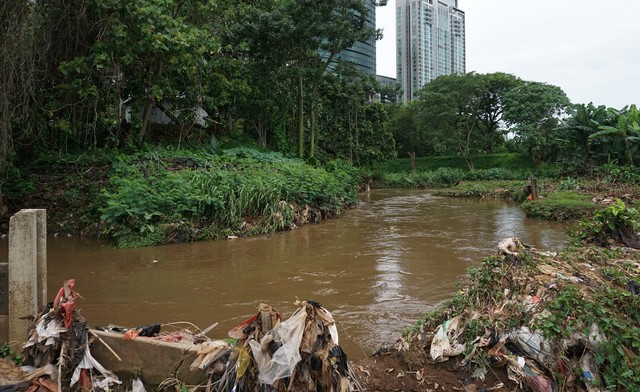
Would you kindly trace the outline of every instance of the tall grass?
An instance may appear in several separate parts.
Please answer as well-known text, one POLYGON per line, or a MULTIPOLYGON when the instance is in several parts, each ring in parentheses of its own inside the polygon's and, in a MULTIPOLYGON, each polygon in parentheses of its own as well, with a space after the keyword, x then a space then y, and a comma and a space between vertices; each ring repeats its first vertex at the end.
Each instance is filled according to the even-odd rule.
POLYGON ((120 245, 144 246, 173 240, 189 240, 218 237, 227 234, 242 234, 263 233, 291 226, 294 217, 290 203, 317 209, 324 216, 338 213, 355 202, 357 184, 360 178, 356 170, 343 162, 333 162, 327 168, 310 166, 300 159, 287 158, 278 153, 268 153, 242 148, 218 154, 201 151, 184 151, 161 149, 132 156, 119 156, 114 165, 114 174, 102 194, 101 220, 104 224, 104 233, 116 239, 120 245))

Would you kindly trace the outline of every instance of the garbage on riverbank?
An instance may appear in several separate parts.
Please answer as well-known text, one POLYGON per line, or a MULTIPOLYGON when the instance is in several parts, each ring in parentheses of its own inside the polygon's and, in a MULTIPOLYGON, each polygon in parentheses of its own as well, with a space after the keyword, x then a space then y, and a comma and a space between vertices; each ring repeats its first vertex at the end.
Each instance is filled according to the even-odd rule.
POLYGON ((497 367, 507 367, 509 378, 522 388, 536 392, 622 390, 636 390, 640 379, 640 254, 638 250, 612 245, 606 248, 589 245, 573 248, 558 254, 541 252, 525 246, 516 237, 500 242, 498 255, 487 259, 479 266, 470 270, 469 279, 452 299, 430 313, 399 342, 400 352, 419 346, 432 363, 454 361, 468 383, 483 379, 497 367))
POLYGON ((166 333, 159 324, 136 328, 110 327, 100 330, 92 330, 76 308, 75 301, 80 296, 74 289, 75 281, 69 278, 60 290, 54 301, 35 318, 23 348, 24 361, 22 369, 7 359, 0 362, 1 373, 0 388, 2 392, 25 391, 53 392, 65 390, 99 391, 126 390, 144 391, 145 385, 160 389, 183 388, 216 392, 241 391, 328 391, 343 392, 363 390, 348 367, 346 355, 340 346, 336 325, 329 311, 314 301, 296 302, 298 308, 288 320, 282 322, 282 315, 264 303, 260 305, 258 313, 230 331, 228 340, 211 340, 205 336, 206 332, 194 333, 186 329, 166 333))

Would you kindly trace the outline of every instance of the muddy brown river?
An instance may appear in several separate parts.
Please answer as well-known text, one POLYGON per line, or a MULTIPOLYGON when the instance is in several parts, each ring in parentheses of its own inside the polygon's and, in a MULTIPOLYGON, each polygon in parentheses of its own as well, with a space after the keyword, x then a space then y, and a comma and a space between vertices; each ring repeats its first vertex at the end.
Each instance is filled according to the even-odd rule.
MULTIPOLYGON (((261 238, 245 238, 134 249, 116 249, 92 239, 51 237, 48 241, 48 290, 52 299, 65 278, 76 278, 76 290, 84 297, 77 302, 82 314, 92 326, 112 324, 134 326, 162 323, 190 322, 202 329, 217 321, 219 325, 208 336, 224 338, 228 330, 256 312, 261 301, 270 304, 286 318, 295 310, 294 300, 313 299, 326 307, 337 321, 341 344, 353 359, 375 351, 383 342, 392 342, 425 312, 454 293, 457 279, 465 274, 467 268, 495 251, 498 240, 512 236, 518 236, 526 243, 545 250, 560 250, 565 242, 564 225, 525 218, 516 204, 506 201, 434 197, 428 191, 376 190, 362 197, 358 208, 347 211, 342 217, 261 238)), ((7 243, 6 238, 0 244, 5 259, 7 243)))

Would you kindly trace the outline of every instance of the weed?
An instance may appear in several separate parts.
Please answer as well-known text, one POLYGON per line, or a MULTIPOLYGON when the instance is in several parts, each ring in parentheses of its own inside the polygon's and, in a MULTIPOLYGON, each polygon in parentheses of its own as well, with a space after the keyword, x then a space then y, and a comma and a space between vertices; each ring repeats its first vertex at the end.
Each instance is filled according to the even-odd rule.
POLYGON ((19 365, 21 364, 23 360, 22 356, 14 352, 11 349, 8 343, 3 343, 0 347, 0 358, 5 358, 10 360, 14 362, 19 365))
POLYGON ((596 212, 591 219, 581 221, 576 234, 577 238, 582 241, 600 244, 606 244, 610 238, 620 242, 620 236, 619 232, 622 230, 634 233, 640 228, 640 215, 636 208, 628 207, 619 198, 616 203, 596 212))

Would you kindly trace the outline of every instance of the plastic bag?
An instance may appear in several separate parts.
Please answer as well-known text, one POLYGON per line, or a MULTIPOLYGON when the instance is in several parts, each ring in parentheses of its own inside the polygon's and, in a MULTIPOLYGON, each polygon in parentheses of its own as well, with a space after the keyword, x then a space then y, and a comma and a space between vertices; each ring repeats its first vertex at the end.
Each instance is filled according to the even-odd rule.
POLYGON ((299 352, 300 347, 307 317, 306 307, 302 306, 287 320, 283 322, 267 333, 262 339, 260 343, 253 340, 249 342, 253 355, 259 371, 259 383, 272 385, 277 380, 291 376, 296 365, 301 359, 299 352), (276 351, 271 354, 269 349, 275 345, 281 345, 276 351))
POLYGON ((459 329, 459 324, 461 320, 461 316, 457 316, 452 319, 445 321, 443 324, 439 325, 431 344, 430 353, 431 357, 434 361, 443 362, 454 356, 461 355, 467 346, 458 342, 458 338, 462 333, 463 329, 459 329))
POLYGON ((545 339, 541 333, 530 331, 528 327, 524 326, 519 329, 512 331, 509 335, 508 340, 514 343, 530 357, 536 359, 541 363, 553 367, 553 349, 550 343, 545 339))

